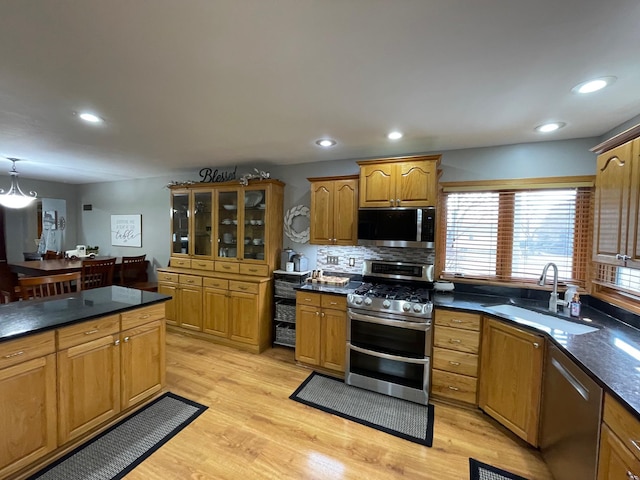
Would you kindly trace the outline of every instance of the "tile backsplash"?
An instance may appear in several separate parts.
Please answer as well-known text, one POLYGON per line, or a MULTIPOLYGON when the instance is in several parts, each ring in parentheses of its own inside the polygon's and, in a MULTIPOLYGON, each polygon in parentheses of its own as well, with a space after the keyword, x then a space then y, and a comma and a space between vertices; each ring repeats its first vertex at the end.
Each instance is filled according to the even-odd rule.
POLYGON ((401 261, 413 263, 432 264, 435 262, 435 252, 429 249, 413 248, 377 247, 351 246, 319 246, 317 249, 317 268, 337 273, 342 273, 354 275, 358 275, 362 274, 363 263, 365 259, 372 259, 390 261, 401 261), (337 264, 332 264, 328 263, 328 257, 338 257, 337 264), (350 267, 349 262, 353 258, 354 265, 350 267))

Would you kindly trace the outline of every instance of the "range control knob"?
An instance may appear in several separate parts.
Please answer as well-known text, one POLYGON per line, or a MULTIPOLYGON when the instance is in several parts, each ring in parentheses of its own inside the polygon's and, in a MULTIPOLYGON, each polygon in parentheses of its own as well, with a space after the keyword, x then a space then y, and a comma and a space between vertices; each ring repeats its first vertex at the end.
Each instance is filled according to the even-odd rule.
POLYGON ((357 305, 358 305, 362 304, 363 298, 359 296, 356 296, 353 300, 353 302, 357 305))
POLYGON ((370 306, 372 303, 372 299, 369 297, 365 297, 364 302, 364 303, 366 306, 370 306))
POLYGON ((402 307, 403 311, 408 312, 411 310, 411 304, 407 302, 405 302, 402 307))
POLYGON ((413 311, 417 313, 423 312, 422 311, 422 305, 418 304, 415 304, 413 307, 413 311))
POLYGON ((391 306, 391 302, 390 301, 385 299, 382 304, 382 307, 385 308, 389 308, 391 306))

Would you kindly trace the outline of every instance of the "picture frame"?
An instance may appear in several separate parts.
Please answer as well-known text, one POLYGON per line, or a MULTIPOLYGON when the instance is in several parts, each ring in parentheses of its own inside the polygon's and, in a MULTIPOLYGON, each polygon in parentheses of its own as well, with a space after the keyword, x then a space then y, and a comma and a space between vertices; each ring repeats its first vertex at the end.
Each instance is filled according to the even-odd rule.
POLYGON ((111 246, 142 247, 141 214, 134 214, 132 215, 111 215, 111 246))

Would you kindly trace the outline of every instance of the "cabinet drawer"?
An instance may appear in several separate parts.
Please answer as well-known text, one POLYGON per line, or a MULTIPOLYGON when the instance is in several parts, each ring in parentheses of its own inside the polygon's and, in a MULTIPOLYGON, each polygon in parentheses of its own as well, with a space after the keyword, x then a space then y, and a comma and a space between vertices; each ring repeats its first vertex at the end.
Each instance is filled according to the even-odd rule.
POLYGON ((170 260, 170 265, 173 267, 187 268, 191 268, 191 259, 190 259, 171 257, 170 260))
POLYGON ((477 314, 456 311, 442 310, 436 310, 435 315, 435 324, 455 328, 465 329, 469 330, 480 331, 481 316, 477 314))
POLYGON ((163 319, 165 316, 165 304, 154 305, 149 307, 142 308, 129 312, 124 313, 120 315, 121 323, 121 330, 125 330, 131 328, 153 321, 163 319))
POLYGON ((233 281, 229 281, 229 291, 236 291, 248 293, 257 294, 258 292, 258 284, 253 283, 233 281))
POLYGON ((434 329, 434 346, 443 348, 453 350, 477 354, 479 350, 479 343, 480 333, 475 331, 439 326, 434 329))
POLYGON ((321 295, 321 308, 336 309, 346 311, 346 297, 342 296, 334 295, 321 295))
POLYGON ((466 376, 434 369, 432 372, 432 381, 431 385, 432 393, 445 397, 462 401, 467 403, 476 404, 477 392, 477 378, 466 376))
POLYGON ((298 291, 296 295, 296 304, 302 305, 319 306, 321 305, 321 295, 316 293, 312 293, 300 291, 298 291))
POLYGON ((208 287, 221 289, 225 289, 225 290, 229 288, 229 281, 224 279, 206 277, 204 278, 203 279, 203 283, 204 287, 208 287))
POLYGON ((478 371, 478 355, 474 354, 434 347, 432 360, 434 369, 475 377, 477 377, 478 371))
POLYGON ((60 350, 72 347, 78 345, 100 338, 104 336, 118 333, 120 329, 120 315, 113 315, 111 316, 103 317, 96 319, 90 320, 77 324, 62 328, 57 330, 57 335, 58 349, 60 350))
POLYGON ((265 276, 269 276, 269 269, 267 265, 240 264, 239 267, 239 273, 244 275, 265 276))
POLYGON ((201 286, 202 284, 202 277, 193 275, 181 275, 183 274, 179 275, 179 283, 182 284, 197 286, 201 286))
POLYGON ((158 272, 157 279, 158 277, 158 281, 171 282, 176 282, 176 284, 179 280, 179 274, 176 273, 158 272))
POLYGON ((213 261, 205 260, 191 260, 191 267, 192 269, 213 271, 214 269, 214 263, 213 261))
POLYGON ((0 343, 0 369, 55 352, 55 332, 51 331, 33 335, 2 343, 0 343))
POLYGON ((629 450, 633 453, 636 458, 640 460, 640 422, 609 394, 605 394, 604 409, 603 420, 619 438, 629 450))
POLYGON ((223 262, 218 261, 216 262, 215 263, 214 270, 218 272, 231 273, 239 273, 239 264, 237 263, 223 262))

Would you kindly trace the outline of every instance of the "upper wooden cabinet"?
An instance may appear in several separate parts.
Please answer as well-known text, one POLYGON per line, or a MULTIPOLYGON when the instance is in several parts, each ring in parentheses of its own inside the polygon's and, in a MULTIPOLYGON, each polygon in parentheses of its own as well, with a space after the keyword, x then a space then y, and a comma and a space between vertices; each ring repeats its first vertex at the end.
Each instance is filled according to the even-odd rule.
MULTIPOLYGON (((238 263, 266 266, 267 274, 279 265, 279 253, 282 248, 283 222, 283 196, 284 184, 276 180, 268 179, 259 181, 251 181, 246 187, 237 182, 211 183, 201 183, 184 186, 171 187, 171 266, 199 270, 239 272, 238 263), (220 268, 216 268, 216 262, 221 262, 220 268)), ((264 274, 262 269, 258 274, 264 274)))
POLYGON ((357 245, 358 186, 358 175, 353 176, 314 178, 307 178, 311 183, 311 204, 310 243, 324 245, 357 245))
POLYGON ((538 426, 540 413, 542 374, 545 341, 543 337, 506 324, 500 321, 485 317, 483 326, 479 398, 479 407, 533 446, 538 446, 538 426))
POLYGON ((597 159, 593 256, 593 260, 597 262, 640 267, 640 240, 638 235, 640 190, 640 139, 634 139, 600 154, 597 159))
POLYGON ((438 168, 441 156, 436 154, 428 156, 404 157, 370 160, 357 162, 360 166, 360 185, 359 204, 360 208, 373 207, 418 207, 435 206, 437 202, 437 196, 438 168))

